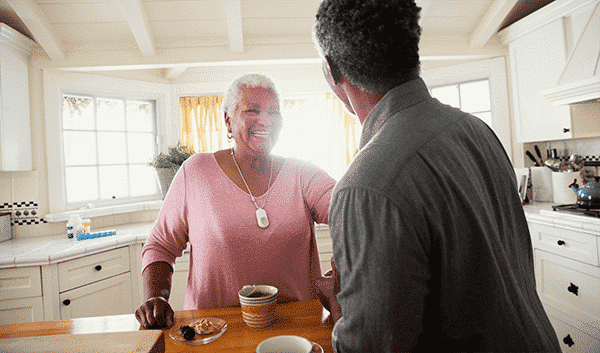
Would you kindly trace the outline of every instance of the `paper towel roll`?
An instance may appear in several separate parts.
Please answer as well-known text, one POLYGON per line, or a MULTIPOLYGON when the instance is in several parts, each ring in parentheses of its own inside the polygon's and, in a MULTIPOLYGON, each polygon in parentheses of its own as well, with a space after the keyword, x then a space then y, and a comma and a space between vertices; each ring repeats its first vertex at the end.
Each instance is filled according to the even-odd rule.
POLYGON ((552 172, 552 177, 553 199, 555 203, 562 204, 571 204, 576 203, 577 197, 575 193, 569 185, 573 183, 576 179, 579 184, 579 173, 575 172, 552 172))

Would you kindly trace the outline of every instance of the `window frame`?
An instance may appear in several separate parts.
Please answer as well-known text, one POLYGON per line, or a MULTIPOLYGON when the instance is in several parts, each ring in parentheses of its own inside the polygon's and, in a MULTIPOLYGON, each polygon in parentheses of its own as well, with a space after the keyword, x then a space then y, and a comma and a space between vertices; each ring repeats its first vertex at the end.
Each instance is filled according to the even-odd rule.
POLYGON ((504 57, 499 57, 491 59, 471 62, 462 64, 423 71, 420 75, 426 83, 428 87, 434 87, 475 81, 485 79, 489 80, 492 128, 503 145, 507 154, 512 162, 512 147, 510 114, 508 98, 508 90, 506 72, 506 66, 504 57))
MULTIPOLYGON (((49 213, 61 213, 75 210, 86 205, 76 204, 67 204, 66 190, 62 114, 63 94, 78 94, 105 97, 115 97, 133 100, 149 100, 155 103, 157 153, 165 149, 165 114, 169 93, 168 85, 146 82, 142 84, 138 81, 52 70, 43 70, 46 132, 46 142, 49 213)), ((93 207, 116 206, 153 200, 162 199, 160 191, 155 195, 94 202, 93 207)))

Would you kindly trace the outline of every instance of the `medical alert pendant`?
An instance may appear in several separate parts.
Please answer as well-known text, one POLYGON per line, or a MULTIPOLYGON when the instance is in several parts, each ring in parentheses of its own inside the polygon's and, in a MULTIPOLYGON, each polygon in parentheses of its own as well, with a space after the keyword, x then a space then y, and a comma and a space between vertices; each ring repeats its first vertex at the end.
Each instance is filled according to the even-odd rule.
POLYGON ((266 211, 262 208, 258 208, 256 211, 256 216, 259 227, 264 228, 268 227, 269 223, 266 211))

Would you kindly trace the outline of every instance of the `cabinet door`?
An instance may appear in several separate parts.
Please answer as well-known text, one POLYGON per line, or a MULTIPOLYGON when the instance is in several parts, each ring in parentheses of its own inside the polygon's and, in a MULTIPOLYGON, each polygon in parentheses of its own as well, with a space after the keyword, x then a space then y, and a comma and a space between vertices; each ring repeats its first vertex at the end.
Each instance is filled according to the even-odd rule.
POLYGON ((14 324, 18 324, 22 323, 44 321, 42 297, 36 297, 32 298, 26 298, 6 300, 0 300, 0 325, 14 324))
POLYGON ((575 328, 552 316, 548 316, 555 330, 563 353, 579 353, 600 352, 600 340, 597 339, 575 328))
POLYGON ((569 106, 556 106, 540 95, 540 91, 555 87, 565 66, 567 53, 562 19, 558 19, 517 39, 509 44, 510 57, 514 91, 515 115, 517 142, 528 142, 567 139, 572 137, 571 130, 571 119, 569 106), (569 129, 565 133, 564 129, 569 129))
POLYGON ((134 313, 132 297, 131 278, 131 274, 129 272, 103 280, 65 292, 60 294, 60 305, 61 319, 68 319, 86 317, 113 315, 130 314, 134 313))
POLYGON ((600 337, 600 267, 592 266, 543 251, 535 249, 535 269, 538 294, 545 306, 550 306, 582 323, 578 328, 595 337, 600 337))

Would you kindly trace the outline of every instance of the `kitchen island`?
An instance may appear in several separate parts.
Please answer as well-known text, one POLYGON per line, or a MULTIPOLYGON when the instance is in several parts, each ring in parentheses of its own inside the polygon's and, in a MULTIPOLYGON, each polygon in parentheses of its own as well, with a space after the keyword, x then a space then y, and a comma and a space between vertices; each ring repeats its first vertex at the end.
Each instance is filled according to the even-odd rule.
MULTIPOLYGON (((317 343, 323 347, 324 352, 332 352, 331 339, 332 325, 322 324, 323 308, 318 299, 280 304, 276 305, 276 318, 273 324, 264 328, 250 328, 243 322, 240 307, 217 308, 175 312, 175 327, 186 324, 200 317, 216 317, 227 321, 227 329, 219 338, 209 343, 200 345, 191 345, 179 342, 171 338, 168 329, 163 329, 164 352, 254 352, 257 345, 267 338, 280 335, 297 335, 317 343)), ((68 336, 58 336, 71 343, 77 342, 77 335, 98 335, 99 340, 97 349, 105 348, 104 351, 112 352, 117 350, 111 350, 111 337, 122 339, 126 332, 130 332, 134 335, 139 335, 139 330, 143 331, 133 314, 107 316, 6 325, 0 326, 0 351, 21 352, 36 352, 32 350, 17 350, 19 344, 26 343, 34 337, 41 336, 70 335, 68 336)), ((65 347, 65 351, 78 351, 72 347, 65 347)), ((52 344, 53 340, 48 337, 47 344, 52 344)), ((123 343, 114 341, 115 345, 123 343)), ((48 351, 48 345, 44 348, 48 351)))

